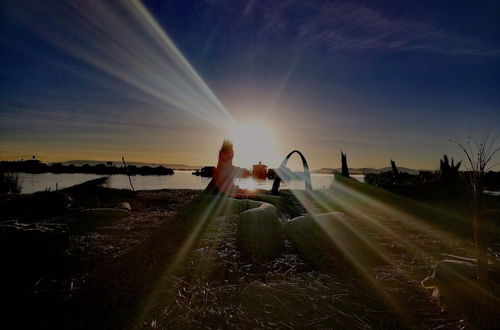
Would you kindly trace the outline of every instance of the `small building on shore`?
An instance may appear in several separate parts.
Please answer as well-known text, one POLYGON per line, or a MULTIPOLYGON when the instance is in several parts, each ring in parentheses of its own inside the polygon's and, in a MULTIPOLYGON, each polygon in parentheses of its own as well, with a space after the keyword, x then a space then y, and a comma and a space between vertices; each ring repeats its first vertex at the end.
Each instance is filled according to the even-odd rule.
POLYGON ((252 177, 255 179, 266 179, 267 171, 267 166, 263 164, 259 160, 259 163, 254 165, 252 165, 252 177))

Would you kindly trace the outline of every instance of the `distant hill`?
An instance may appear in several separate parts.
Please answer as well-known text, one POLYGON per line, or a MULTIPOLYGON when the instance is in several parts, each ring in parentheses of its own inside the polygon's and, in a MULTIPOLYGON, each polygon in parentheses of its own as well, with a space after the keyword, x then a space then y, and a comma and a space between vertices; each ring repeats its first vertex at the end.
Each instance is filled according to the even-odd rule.
MULTIPOLYGON (((150 167, 162 166, 176 170, 197 170, 201 169, 201 166, 195 166, 183 164, 174 164, 152 163, 126 161, 127 165, 132 165, 140 167, 141 166, 152 166, 150 167)), ((68 165, 72 164, 77 166, 81 166, 85 164, 88 164, 93 166, 99 164, 105 164, 109 161, 82 160, 70 160, 72 161, 58 162, 52 162, 49 164, 60 163, 64 165, 68 165)), ((122 165, 122 161, 111 161, 114 165, 118 167, 122 165)))
MULTIPOLYGON (((203 166, 198 166, 183 164, 175 164, 153 163, 126 161, 128 165, 141 166, 162 166, 176 170, 200 170, 203 166)), ((381 172, 391 171, 391 167, 385 167, 380 169, 368 168, 349 168, 350 173, 353 174, 382 173, 381 172)), ((68 165, 72 164, 77 166, 81 166, 85 164, 88 164, 93 166, 99 164, 105 164, 109 161, 83 160, 70 160, 72 161, 59 162, 64 165, 68 165)), ((321 168, 310 172, 312 173, 325 174, 332 174, 334 170, 340 172, 341 168, 321 168)), ((420 170, 413 169, 402 167, 398 167, 400 172, 405 172, 411 174, 418 174, 420 170)), ((112 161, 113 164, 118 167, 122 165, 122 161, 112 161)), ((59 163, 57 162, 53 162, 49 164, 59 163)), ((301 171, 296 172, 301 174, 301 171)))
MULTIPOLYGON (((378 169, 370 168, 349 168, 350 175, 351 174, 359 174, 376 173, 380 173, 390 171, 392 170, 391 167, 386 167, 378 169)), ((332 174, 335 171, 339 172, 342 170, 339 168, 323 168, 316 170, 312 171, 312 173, 328 174, 332 174)), ((419 173, 421 171, 426 171, 424 170, 419 170, 402 167, 398 167, 399 171, 414 175, 419 173)))

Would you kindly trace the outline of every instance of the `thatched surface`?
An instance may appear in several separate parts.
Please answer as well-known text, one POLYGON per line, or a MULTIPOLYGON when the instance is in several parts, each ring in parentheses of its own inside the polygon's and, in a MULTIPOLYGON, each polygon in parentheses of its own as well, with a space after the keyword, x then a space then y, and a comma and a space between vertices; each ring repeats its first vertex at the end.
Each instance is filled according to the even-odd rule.
MULTIPOLYGON (((470 239, 450 232, 453 239, 438 235, 440 228, 461 228, 462 219, 450 208, 445 212, 413 202, 404 203, 379 194, 385 208, 347 199, 340 191, 333 191, 336 200, 348 200, 353 209, 336 205, 327 207, 319 200, 303 200, 283 191, 276 204, 281 223, 306 213, 301 204, 318 213, 341 211, 351 218, 352 224, 383 252, 384 257, 359 269, 348 263, 332 263, 327 267, 317 265, 302 257, 301 251, 286 240, 282 251, 274 258, 257 265, 241 257, 237 244, 237 215, 217 216, 213 214, 200 223, 210 199, 198 196, 198 192, 183 190, 167 190, 135 193, 99 188, 97 192, 87 191, 81 194, 85 199, 85 205, 93 206, 92 193, 111 203, 129 201, 132 210, 128 216, 120 219, 87 224, 74 218, 66 218, 70 231, 70 250, 65 260, 47 274, 19 290, 16 301, 11 301, 12 308, 23 306, 10 314, 21 326, 42 325, 52 328, 197 328, 333 328, 344 329, 367 328, 385 329, 404 328, 458 328, 469 322, 462 316, 442 312, 431 296, 431 292, 421 287, 420 281, 431 273, 434 266, 444 253, 472 257, 470 239), (386 207, 397 203, 404 212, 395 213, 386 207), (30 311, 30 319, 23 317, 25 309, 30 311), (185 249, 187 241, 194 243, 185 249), (431 224, 430 229, 421 224, 431 224)), ((499 250, 491 249, 492 255, 496 255, 499 250)), ((53 221, 62 222, 66 219, 57 218, 53 221)))

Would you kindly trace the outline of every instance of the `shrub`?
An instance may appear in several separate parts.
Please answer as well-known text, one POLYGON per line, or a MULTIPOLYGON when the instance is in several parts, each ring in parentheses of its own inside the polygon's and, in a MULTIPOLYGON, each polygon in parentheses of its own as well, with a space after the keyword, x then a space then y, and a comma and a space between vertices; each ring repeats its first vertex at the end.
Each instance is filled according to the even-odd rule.
POLYGON ((20 193, 22 188, 22 184, 19 179, 19 175, 17 173, 1 172, 0 173, 0 194, 15 193, 20 193))

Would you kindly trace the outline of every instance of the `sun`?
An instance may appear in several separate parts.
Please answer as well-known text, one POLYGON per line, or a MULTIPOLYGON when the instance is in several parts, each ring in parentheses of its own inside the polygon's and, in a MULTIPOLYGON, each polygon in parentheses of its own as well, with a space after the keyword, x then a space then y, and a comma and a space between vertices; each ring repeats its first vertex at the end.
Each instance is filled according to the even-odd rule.
POLYGON ((233 142, 235 155, 234 154, 233 165, 246 168, 261 161, 264 164, 270 166, 276 167, 279 157, 276 138, 272 130, 264 124, 259 122, 236 123, 230 130, 228 138, 233 142))

